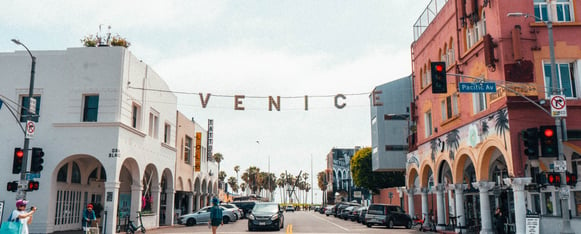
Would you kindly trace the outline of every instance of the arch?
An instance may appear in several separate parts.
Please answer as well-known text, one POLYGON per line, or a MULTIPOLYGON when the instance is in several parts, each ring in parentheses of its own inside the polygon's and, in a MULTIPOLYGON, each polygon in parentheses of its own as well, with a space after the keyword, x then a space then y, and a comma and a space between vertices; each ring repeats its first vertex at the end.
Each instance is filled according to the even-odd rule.
POLYGON ((194 192, 201 193, 201 182, 199 177, 196 177, 194 183, 194 192))
POLYGON ((475 165, 476 157, 477 152, 475 152, 475 149, 467 147, 462 147, 457 151, 456 156, 457 154, 455 161, 453 162, 452 169, 453 182, 456 184, 459 183, 463 183, 464 170, 467 164, 465 163, 470 163, 471 165, 475 165))
POLYGON ((187 188, 187 191, 191 192, 195 191, 193 189, 192 181, 189 177, 188 179, 187 184, 186 190, 187 188))
POLYGON ((438 167, 437 174, 436 172, 437 177, 436 184, 446 184, 446 182, 451 183, 453 183, 452 172, 450 162, 444 159, 439 162, 437 169, 438 167))
POLYGON ((210 181, 208 181, 208 188, 207 193, 209 194, 213 194, 213 183, 210 179, 210 181))
POLYGON ((421 167, 420 168, 420 188, 427 187, 429 182, 429 177, 433 174, 432 165, 427 162, 429 160, 424 160, 421 167))
POLYGON ((218 182, 217 179, 214 183, 214 189, 213 193, 216 195, 218 195, 218 182))
POLYGON ((482 145, 479 152, 476 170, 477 181, 484 181, 488 180, 488 173, 491 160, 494 155, 495 150, 497 150, 503 158, 506 163, 507 168, 509 176, 514 176, 512 160, 508 156, 507 158, 507 153, 503 146, 504 146, 503 141, 496 136, 490 136, 482 145))
POLYGON ((205 178, 202 180, 201 192, 205 194, 206 192, 207 194, 207 182, 205 178))
POLYGON ((179 177, 178 178, 176 182, 176 188, 174 188, 178 191, 184 191, 183 181, 181 176, 179 177))
POLYGON ((417 179, 417 178, 419 175, 417 166, 412 166, 412 167, 408 169, 408 174, 406 177, 407 180, 406 185, 407 188, 411 188, 415 187, 415 182, 417 179))

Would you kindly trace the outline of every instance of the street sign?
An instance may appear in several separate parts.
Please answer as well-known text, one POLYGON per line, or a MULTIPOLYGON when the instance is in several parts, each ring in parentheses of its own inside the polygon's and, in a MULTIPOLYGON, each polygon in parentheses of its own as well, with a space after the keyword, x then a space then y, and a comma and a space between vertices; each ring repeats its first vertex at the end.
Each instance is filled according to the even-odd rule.
POLYGON ((564 95, 552 95, 550 99, 551 113, 553 118, 554 117, 567 117, 566 103, 566 99, 564 95))
POLYGON ((530 234, 539 234, 540 219, 537 217, 527 217, 526 220, 526 228, 525 233, 530 234))
POLYGON ((569 198, 570 190, 568 186, 564 186, 566 187, 561 187, 559 190, 560 194, 560 198, 564 200, 568 200, 569 198))
POLYGON ((28 111, 30 115, 35 114, 36 110, 37 100, 35 98, 31 98, 29 103, 29 107, 28 111))
POLYGON ((554 163, 554 171, 557 172, 565 172, 567 169, 567 165, 565 160, 561 161, 556 161, 552 162, 554 163))
POLYGON ((496 84, 493 82, 460 82, 459 85, 459 92, 464 93, 496 93, 496 84))
POLYGON ((356 198, 361 198, 362 195, 361 191, 354 191, 354 195, 352 195, 356 198))
POLYGON ((26 176, 26 180, 32 180, 36 178, 40 178, 40 173, 27 173, 26 176))
POLYGON ((35 125, 34 121, 27 121, 26 126, 26 138, 32 138, 34 135, 35 129, 35 125))

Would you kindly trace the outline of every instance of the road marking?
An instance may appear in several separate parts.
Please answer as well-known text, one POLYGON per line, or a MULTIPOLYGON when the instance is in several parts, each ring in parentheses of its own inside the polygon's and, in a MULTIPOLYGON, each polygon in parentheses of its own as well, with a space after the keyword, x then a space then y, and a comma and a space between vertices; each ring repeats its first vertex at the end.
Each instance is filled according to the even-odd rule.
POLYGON ((350 230, 337 224, 328 220, 314 215, 309 213, 312 216, 318 219, 325 221, 334 225, 340 228, 345 231, 349 231, 350 230))

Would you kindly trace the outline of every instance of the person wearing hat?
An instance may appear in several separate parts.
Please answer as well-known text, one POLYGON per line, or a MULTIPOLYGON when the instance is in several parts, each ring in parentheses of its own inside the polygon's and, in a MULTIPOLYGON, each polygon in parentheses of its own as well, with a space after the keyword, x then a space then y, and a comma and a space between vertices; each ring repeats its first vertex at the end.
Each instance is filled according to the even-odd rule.
POLYGON ((92 221, 96 220, 96 216, 94 211, 93 209, 93 205, 89 203, 83 213, 83 217, 82 221, 83 231, 87 232, 91 226, 91 221, 92 221))
POLYGON ((216 233, 218 226, 223 225, 223 218, 222 210, 219 205, 219 200, 215 196, 212 200, 213 205, 210 210, 210 217, 209 226, 211 226, 212 232, 213 234, 217 234, 216 233))
POLYGON ((21 234, 27 234, 29 233, 28 229, 28 225, 32 223, 33 215, 36 211, 36 207, 32 206, 29 212, 26 211, 26 206, 28 202, 28 201, 20 199, 16 201, 16 210, 13 211, 10 219, 13 221, 20 221, 21 225, 21 234))

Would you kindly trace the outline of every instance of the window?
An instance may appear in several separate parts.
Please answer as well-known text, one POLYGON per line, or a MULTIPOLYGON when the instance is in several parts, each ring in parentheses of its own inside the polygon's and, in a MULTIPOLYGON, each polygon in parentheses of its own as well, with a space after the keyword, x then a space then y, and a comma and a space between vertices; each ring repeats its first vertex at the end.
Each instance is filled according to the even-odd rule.
POLYGON ((75 162, 73 162, 72 165, 72 170, 71 183, 75 183, 80 184, 81 182, 81 173, 78 164, 75 162))
POLYGON ((83 122, 96 122, 97 120, 98 111, 99 97, 98 95, 86 95, 84 96, 83 117, 83 122))
POLYGON ((441 102, 442 122, 456 116, 459 112, 458 111, 458 93, 457 95, 456 93, 452 95, 447 97, 443 100, 441 102))
POLYGON ((59 169, 57 176, 57 182, 67 182, 68 168, 68 163, 64 165, 59 169))
POLYGON ((482 11, 481 19, 479 23, 480 25, 481 32, 483 36, 487 34, 486 22, 486 18, 485 11, 482 11))
POLYGON ((167 123, 164 126, 164 143, 169 144, 169 143, 171 139, 170 136, 171 138, 171 125, 167 123))
MULTIPOLYGON (((562 90, 563 95, 570 98, 574 98, 577 97, 577 88, 575 83, 574 70, 574 63, 556 63, 556 67, 557 71, 556 73, 559 86, 558 88, 562 90)), ((552 93, 551 65, 550 64, 544 64, 544 69, 545 91, 547 96, 551 95, 552 93)))
POLYGON ((447 54, 448 52, 448 63, 451 64, 455 63, 455 56, 454 52, 453 41, 450 41, 450 43, 449 48, 447 54))
POLYGON ((472 94, 473 98, 473 110, 474 114, 478 113, 485 110, 487 108, 486 97, 486 93, 474 93, 472 94))
POLYGON ((432 135, 432 118, 431 111, 432 110, 428 111, 424 114, 425 128, 425 137, 428 137, 432 135))
POLYGON ((572 5, 571 0, 557 0, 555 3, 554 12, 549 6, 549 2, 552 0, 534 0, 534 10, 536 18, 536 21, 549 21, 549 15, 554 15, 552 21, 557 22, 573 22, 572 13, 572 5))
POLYGON ((134 128, 138 128, 140 123, 139 124, 140 120, 141 108, 138 104, 134 103, 133 102, 132 109, 132 121, 131 126, 134 128))
MULTIPOLYGON (((21 113, 20 122, 26 122, 27 120, 27 118, 26 118, 29 113, 28 111, 29 107, 29 97, 27 96, 22 96, 21 98, 21 102, 22 110, 19 112, 21 113)), ((36 106, 35 111, 36 109, 36 113, 31 119, 32 121, 37 122, 38 122, 39 118, 40 110, 41 97, 39 96, 33 96, 34 99, 36 99, 36 106)))
POLYGON ((191 164, 192 148, 192 138, 187 136, 185 137, 184 154, 184 159, 185 163, 190 164, 191 164))
POLYGON ((149 115, 149 136, 153 137, 154 138, 158 138, 159 120, 158 113, 155 112, 151 112, 149 115))
POLYGON ((472 34, 472 30, 471 28, 467 28, 466 31, 466 39, 467 49, 470 49, 472 47, 473 43, 472 34))

